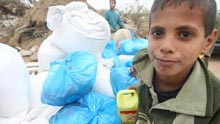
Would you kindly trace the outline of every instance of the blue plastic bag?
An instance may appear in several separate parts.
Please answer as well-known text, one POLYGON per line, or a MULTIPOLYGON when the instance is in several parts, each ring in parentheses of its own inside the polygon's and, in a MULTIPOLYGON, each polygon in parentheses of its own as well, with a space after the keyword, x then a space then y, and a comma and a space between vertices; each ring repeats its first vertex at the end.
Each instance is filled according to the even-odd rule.
POLYGON ((113 61, 114 65, 120 62, 119 58, 118 57, 118 51, 116 47, 116 42, 114 41, 109 41, 105 47, 102 52, 102 58, 107 59, 113 59, 113 61))
POLYGON ((65 106, 53 116, 50 120, 50 124, 120 124, 120 121, 118 116, 117 109, 116 100, 97 93, 91 92, 89 94, 83 97, 83 98, 76 102, 65 106))
POLYGON ((118 49, 116 47, 116 41, 111 40, 110 42, 109 40, 105 47, 105 49, 107 49, 111 51, 116 55, 118 55, 118 49))
POLYGON ((95 57, 89 53, 80 51, 81 52, 75 52, 68 55, 67 56, 64 61, 56 62, 51 62, 49 71, 46 79, 45 79, 41 95, 41 101, 46 104, 58 106, 62 106, 66 104, 71 103, 77 100, 83 96, 91 91, 96 80, 97 66, 97 61, 95 57))
POLYGON ((118 64, 120 61, 118 57, 115 53, 112 53, 114 52, 108 49, 104 49, 102 52, 102 58, 107 59, 113 59, 114 66, 117 62, 118 64))
POLYGON ((127 88, 132 85, 136 85, 137 83, 137 79, 130 74, 130 68, 128 67, 115 67, 117 68, 113 68, 111 69, 110 78, 111 83, 114 95, 117 96, 118 91, 125 89, 129 89, 127 88))
POLYGON ((126 55, 134 55, 140 50, 144 48, 147 48, 148 46, 148 40, 141 38, 137 38, 139 39, 129 40, 122 40, 120 46, 120 48, 118 52, 119 55, 123 54, 126 55))

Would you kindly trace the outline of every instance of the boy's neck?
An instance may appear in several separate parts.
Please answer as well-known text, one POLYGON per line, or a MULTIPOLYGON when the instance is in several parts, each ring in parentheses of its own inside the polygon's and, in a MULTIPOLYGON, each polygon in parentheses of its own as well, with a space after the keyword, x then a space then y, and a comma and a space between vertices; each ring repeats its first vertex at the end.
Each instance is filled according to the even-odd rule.
POLYGON ((184 75, 186 76, 181 75, 173 76, 171 77, 159 75, 157 72, 155 75, 155 77, 154 77, 159 87, 159 90, 162 91, 173 91, 181 88, 185 83, 191 72, 191 70, 189 71, 184 75))
POLYGON ((173 82, 175 81, 170 81, 170 82, 167 80, 157 79, 156 77, 156 81, 159 87, 159 90, 164 92, 167 91, 173 91, 181 88, 185 82, 183 81, 173 82))

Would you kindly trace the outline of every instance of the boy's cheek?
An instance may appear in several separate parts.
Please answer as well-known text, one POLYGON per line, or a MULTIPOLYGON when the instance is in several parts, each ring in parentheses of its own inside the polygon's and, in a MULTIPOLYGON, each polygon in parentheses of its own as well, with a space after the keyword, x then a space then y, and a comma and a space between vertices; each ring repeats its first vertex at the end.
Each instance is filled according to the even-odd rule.
POLYGON ((151 50, 151 52, 157 49, 158 46, 159 48, 159 43, 158 45, 154 43, 151 41, 149 41, 148 46, 148 52, 150 52, 151 50))
POLYGON ((153 59, 154 53, 153 55, 154 51, 153 50, 149 48, 148 50, 148 54, 151 61, 153 59))

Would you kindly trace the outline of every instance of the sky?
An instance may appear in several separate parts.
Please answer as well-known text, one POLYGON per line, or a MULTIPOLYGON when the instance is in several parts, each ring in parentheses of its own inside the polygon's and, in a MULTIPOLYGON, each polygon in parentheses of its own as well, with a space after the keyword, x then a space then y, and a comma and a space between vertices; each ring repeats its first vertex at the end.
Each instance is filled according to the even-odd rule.
MULTIPOLYGON (((87 0, 88 3, 92 6, 97 9, 108 9, 109 7, 109 0, 87 0)), ((125 5, 133 5, 135 4, 135 0, 117 0, 116 8, 119 9, 123 7, 125 5)), ((145 6, 148 10, 150 9, 153 2, 153 0, 136 0, 140 2, 138 3, 141 4, 145 6)), ((220 0, 216 0, 217 4, 217 9, 220 10, 220 0)))

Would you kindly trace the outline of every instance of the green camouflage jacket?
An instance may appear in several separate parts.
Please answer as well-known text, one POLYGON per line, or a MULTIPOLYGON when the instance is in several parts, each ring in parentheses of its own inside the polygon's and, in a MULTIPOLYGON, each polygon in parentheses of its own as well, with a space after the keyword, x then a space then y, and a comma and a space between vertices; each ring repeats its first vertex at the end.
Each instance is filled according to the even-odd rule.
POLYGON ((138 115, 137 113, 136 124, 220 124, 220 80, 209 71, 199 58, 195 63, 192 71, 182 88, 177 95, 176 98, 173 98, 161 103, 158 103, 157 96, 153 89, 152 81, 154 69, 153 65, 149 59, 148 54, 146 49, 142 49, 135 57, 133 63, 134 68, 138 81, 138 86, 137 90, 139 98, 138 115))

